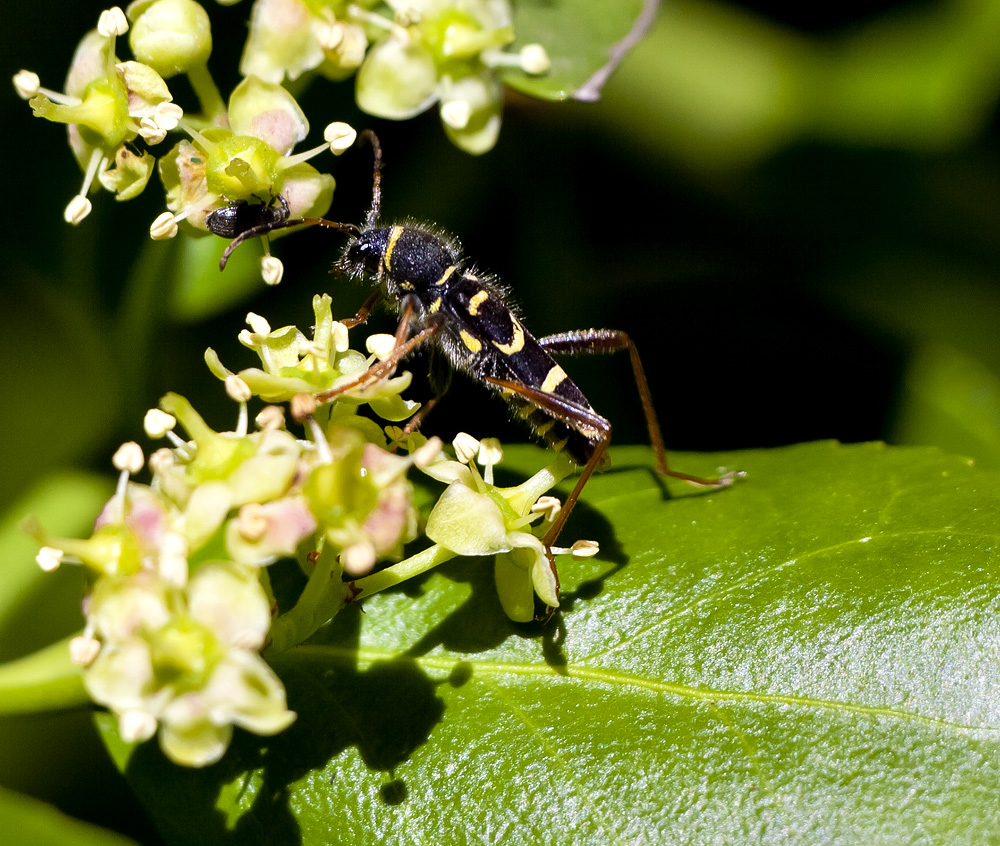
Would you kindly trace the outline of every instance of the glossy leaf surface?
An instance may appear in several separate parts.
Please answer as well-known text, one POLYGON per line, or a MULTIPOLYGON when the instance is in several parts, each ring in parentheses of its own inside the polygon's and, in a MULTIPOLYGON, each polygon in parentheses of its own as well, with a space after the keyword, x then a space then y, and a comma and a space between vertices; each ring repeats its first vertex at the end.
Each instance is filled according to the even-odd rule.
MULTIPOLYGON (((101 720, 113 754, 171 843, 407 843, 838 842, 988 842, 1000 825, 996 791, 1000 778, 1000 606, 997 475, 935 450, 820 443, 767 451, 672 457, 676 468, 705 475, 721 464, 745 470, 748 478, 727 491, 706 493, 669 482, 666 498, 645 448, 615 450, 613 469, 592 481, 562 540, 597 538, 601 556, 562 565, 563 608, 548 625, 515 626, 502 617, 487 561, 458 560, 410 587, 345 611, 322 637, 276 662, 300 718, 287 733, 270 741, 241 736, 222 763, 203 771, 185 771, 166 763, 153 744, 130 751, 101 720)), ((532 469, 545 460, 541 452, 513 450, 503 466, 532 469)))

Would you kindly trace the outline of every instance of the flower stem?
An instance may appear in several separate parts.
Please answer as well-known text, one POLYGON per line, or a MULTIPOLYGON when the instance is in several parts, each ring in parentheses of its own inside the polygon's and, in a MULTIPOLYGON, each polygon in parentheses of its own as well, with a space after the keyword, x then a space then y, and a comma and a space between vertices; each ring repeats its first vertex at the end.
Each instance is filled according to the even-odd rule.
POLYGON ((227 107, 209 71, 206 63, 191 66, 187 71, 187 75, 199 101, 204 115, 212 122, 218 117, 226 113, 227 107))
POLYGON ((341 567, 330 545, 326 545, 320 554, 307 583, 294 607, 274 620, 270 632, 270 642, 265 651, 267 657, 280 653, 304 641, 323 625, 335 616, 345 603, 344 588, 341 578, 341 567))
POLYGON ((90 701, 83 685, 80 668, 71 662, 67 638, 22 658, 0 665, 0 714, 23 714, 77 707, 90 701))
POLYGON ((427 571, 440 564, 455 557, 457 553, 435 544, 427 549, 388 568, 352 582, 351 602, 365 598, 427 571))

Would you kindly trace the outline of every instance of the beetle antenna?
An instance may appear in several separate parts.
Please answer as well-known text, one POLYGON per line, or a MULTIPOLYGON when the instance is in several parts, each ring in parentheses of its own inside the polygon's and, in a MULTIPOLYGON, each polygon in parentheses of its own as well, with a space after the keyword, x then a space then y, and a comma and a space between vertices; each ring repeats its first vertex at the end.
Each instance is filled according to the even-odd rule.
POLYGON ((361 134, 362 141, 367 141, 372 145, 374 157, 374 165, 372 199, 372 204, 365 221, 364 229, 373 229, 380 215, 381 197, 380 179, 382 166, 382 152, 380 142, 374 131, 365 129, 361 134))
POLYGON ((277 229, 299 226, 317 226, 346 233, 354 237, 358 237, 361 231, 359 227, 353 224, 333 221, 321 218, 301 218, 261 224, 246 230, 230 241, 220 259, 220 270, 224 270, 233 251, 245 241, 251 238, 264 236, 277 229))

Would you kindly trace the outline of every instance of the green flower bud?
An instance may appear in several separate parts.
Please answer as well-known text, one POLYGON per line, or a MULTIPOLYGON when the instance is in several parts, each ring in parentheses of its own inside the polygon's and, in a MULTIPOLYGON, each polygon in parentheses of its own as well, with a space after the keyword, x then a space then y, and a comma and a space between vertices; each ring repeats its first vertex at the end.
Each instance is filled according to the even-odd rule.
POLYGON ((437 98, 438 69, 431 52, 420 43, 407 37, 389 36, 372 47, 358 72, 356 83, 356 96, 359 107, 375 116, 400 120, 412 117, 426 110, 437 98))
POLYGON ((162 77, 167 78, 205 64, 211 53, 212 43, 209 18, 203 7, 193 0, 138 0, 128 7, 128 16, 132 23, 129 33, 130 46, 137 59, 155 69, 162 77))

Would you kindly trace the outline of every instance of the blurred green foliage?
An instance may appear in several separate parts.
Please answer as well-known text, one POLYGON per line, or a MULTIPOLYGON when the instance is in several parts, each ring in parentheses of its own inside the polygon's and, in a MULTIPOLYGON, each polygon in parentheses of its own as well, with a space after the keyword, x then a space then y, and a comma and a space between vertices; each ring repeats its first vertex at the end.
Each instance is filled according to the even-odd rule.
MULTIPOLYGON (((443 144, 436 116, 398 125, 375 123, 385 148, 384 202, 387 215, 428 218, 455 232, 478 263, 509 284, 535 334, 595 326, 627 329, 638 342, 670 446, 698 450, 770 446, 824 438, 930 444, 1000 467, 1000 289, 1000 166, 996 104, 1000 90, 1000 5, 993 0, 924 0, 845 8, 840 4, 760 4, 670 0, 649 36, 623 65, 599 104, 545 104, 511 95, 498 149, 475 160, 443 144)), ((74 230, 62 223, 62 209, 79 179, 60 129, 36 120, 12 92, 0 100, 7 171, 2 235, 7 270, 0 294, 0 388, 7 399, 0 421, 1 500, 6 512, 53 472, 74 468, 106 470, 115 445, 140 434, 141 413, 169 389, 189 395, 213 425, 231 425, 231 406, 201 360, 206 345, 236 363, 244 352, 235 339, 247 309, 266 315, 273 325, 309 321, 311 294, 329 289, 338 312, 352 315, 367 292, 326 273, 339 244, 326 233, 306 232, 277 244, 287 270, 281 288, 267 291, 240 268, 177 280, 177 244, 147 244, 147 225, 162 208, 154 190, 126 206, 101 195, 91 218, 74 230)), ((0 722, 0 783, 41 796, 77 816, 102 819, 151 843, 149 831, 128 826, 128 795, 116 787, 84 717, 61 716, 0 722)), ((58 88, 78 36, 91 25, 98 6, 41 0, 30 5, 5 1, 2 52, 7 77, 26 66, 58 88)), ((626 361, 571 361, 566 369, 615 426, 616 442, 643 442, 643 423, 626 361)), ((431 423, 446 438, 460 429, 517 440, 522 430, 499 423, 500 407, 477 386, 459 380, 431 423)), ((4 654, 14 657, 74 628, 74 593, 53 578, 32 601, 52 604, 51 632, 4 631, 4 654)), ((371 162, 365 152, 340 158, 332 217, 357 221, 370 201, 371 162)), ((315 86, 302 99, 316 130, 325 119, 373 125, 354 109, 350 87, 315 86)), ((216 26, 240 32, 230 45, 218 37, 213 69, 234 85, 245 5, 211 9, 216 26)), ((4 582, 18 583, 29 560, 23 550, 0 561, 4 582)))

